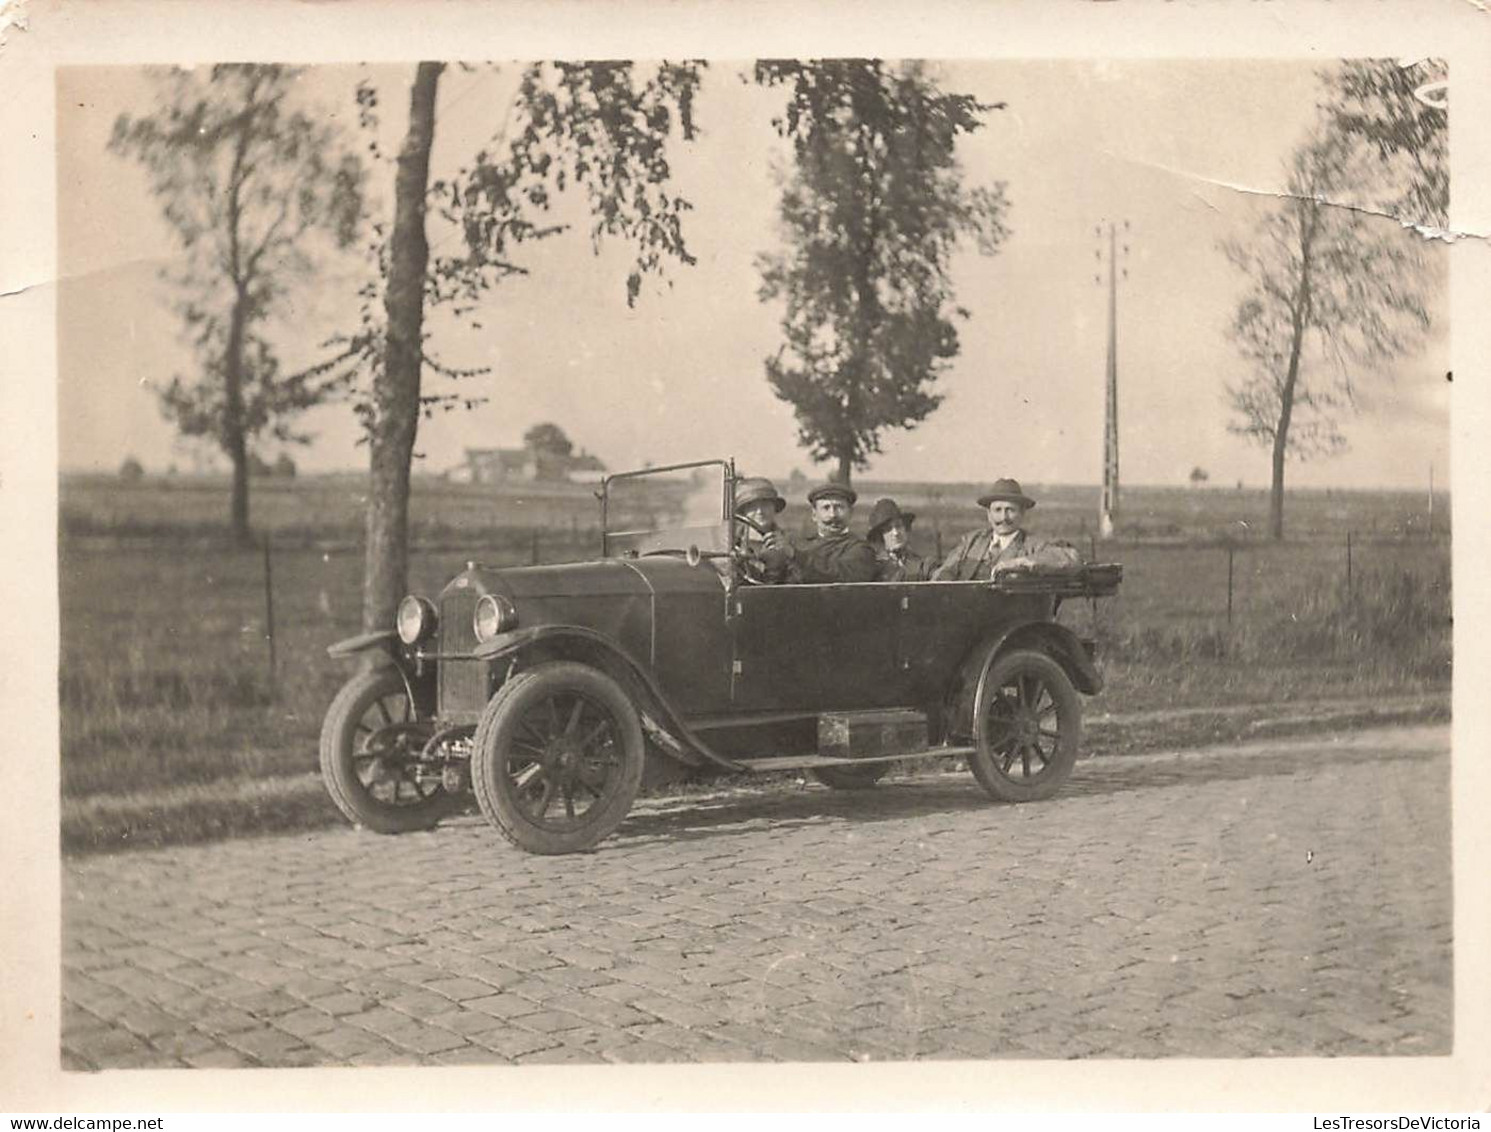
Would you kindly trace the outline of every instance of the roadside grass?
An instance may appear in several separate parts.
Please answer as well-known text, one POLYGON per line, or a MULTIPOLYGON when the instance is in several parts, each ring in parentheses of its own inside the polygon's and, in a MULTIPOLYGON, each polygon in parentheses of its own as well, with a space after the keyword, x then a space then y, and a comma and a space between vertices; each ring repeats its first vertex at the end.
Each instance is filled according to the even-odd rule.
MULTIPOLYGON (((190 536, 133 541, 64 533, 60 550, 63 844, 70 850, 92 850, 321 826, 340 820, 315 778, 317 739, 322 713, 351 668, 324 655, 326 644, 359 632, 362 554, 355 543, 298 541, 272 550, 276 668, 270 673, 263 553, 236 551, 188 526, 190 536)), ((1089 720, 1188 707, 1223 712, 1231 705, 1308 705, 1323 698, 1362 701, 1444 696, 1451 683, 1451 593, 1448 543, 1360 540, 1354 546, 1351 585, 1346 587, 1344 540, 1248 545, 1234 549, 1232 621, 1227 620, 1227 548, 1214 543, 1124 542, 1099 546, 1100 557, 1125 563, 1125 582, 1113 600, 1068 602, 1061 620, 1098 641, 1108 687, 1089 707, 1089 720)), ((533 528, 481 529, 414 552, 411 588, 432 594, 470 559, 510 565, 534 559, 533 528)), ((1246 712, 1231 723, 1209 715, 1187 724, 1097 727, 1113 752, 1153 748, 1154 742, 1226 740, 1248 733, 1246 712)), ((595 554, 594 536, 546 526, 536 551, 542 560, 563 561, 595 554)))

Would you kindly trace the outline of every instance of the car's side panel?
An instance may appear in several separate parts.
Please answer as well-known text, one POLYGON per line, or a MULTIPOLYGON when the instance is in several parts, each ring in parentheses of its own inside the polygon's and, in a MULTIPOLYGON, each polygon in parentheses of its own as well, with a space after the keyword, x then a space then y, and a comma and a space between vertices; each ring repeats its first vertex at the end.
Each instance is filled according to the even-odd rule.
POLYGON ((936 701, 946 692, 963 658, 980 642, 1007 625, 1050 618, 1051 600, 1043 594, 1005 594, 982 582, 922 582, 897 585, 903 603, 898 611, 897 659, 908 674, 918 702, 936 701))
POLYGON ((732 592, 729 621, 733 648, 729 705, 736 711, 809 709, 816 711, 821 704, 820 681, 827 658, 823 634, 805 631, 802 616, 816 598, 817 586, 740 586, 732 592))
POLYGON ((708 561, 692 566, 677 558, 660 556, 623 561, 652 589, 652 637, 647 659, 658 685, 675 709, 686 715, 709 714, 729 709, 731 655, 730 634, 726 624, 726 589, 720 573, 708 561))

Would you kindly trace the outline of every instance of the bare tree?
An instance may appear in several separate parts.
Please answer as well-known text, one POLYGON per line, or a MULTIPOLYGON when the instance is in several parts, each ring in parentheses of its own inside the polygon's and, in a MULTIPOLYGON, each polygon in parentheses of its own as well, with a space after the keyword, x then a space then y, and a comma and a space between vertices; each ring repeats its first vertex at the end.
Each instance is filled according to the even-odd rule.
POLYGON ((890 65, 878 60, 760 61, 754 70, 757 83, 786 87, 790 99, 775 128, 793 144, 794 162, 783 175, 780 214, 786 249, 760 258, 762 301, 783 301, 783 348, 765 362, 769 384, 776 395, 794 406, 801 441, 816 459, 836 462, 835 478, 848 484, 853 467, 865 467, 886 428, 913 428, 941 403, 931 386, 960 350, 954 318, 969 315, 955 304, 948 263, 962 240, 972 237, 984 254, 994 254, 1006 235, 1004 185, 967 188, 954 152, 958 137, 978 130, 989 107, 966 95, 944 93, 921 63, 890 65))
POLYGON ((1222 249, 1248 282, 1229 331, 1250 371, 1226 390, 1234 418, 1228 429, 1270 448, 1272 461, 1269 531, 1274 539, 1282 539, 1286 458, 1304 459, 1344 448, 1340 417, 1356 407, 1358 375, 1405 353, 1420 342, 1429 322, 1423 295, 1427 270, 1420 239, 1397 224, 1337 201, 1366 176, 1346 136, 1333 131, 1314 134, 1290 156, 1285 194, 1245 239, 1223 242, 1222 249))
MULTIPOLYGON (((554 197, 568 189, 582 190, 590 207, 592 245, 612 236, 628 241, 637 253, 624 283, 627 302, 635 303, 646 274, 661 274, 669 261, 693 264, 682 237, 681 218, 691 205, 668 191, 667 143, 677 130, 687 140, 694 136, 692 106, 701 64, 666 64, 642 74, 631 62, 533 64, 524 70, 513 105, 496 108, 493 140, 455 179, 430 183, 429 171, 442 63, 420 63, 412 86, 409 124, 399 161, 394 224, 380 256, 387 278, 382 318, 365 306, 362 330, 343 339, 343 362, 374 373, 370 396, 358 406, 371 446, 372 482, 368 509, 363 622, 369 631, 387 626, 407 586, 409 473, 420 416, 440 407, 473 404, 459 393, 428 393, 420 387, 425 369, 457 378, 472 373, 443 366, 426 349, 423 315, 427 303, 444 303, 469 314, 500 281, 529 271, 513 255, 520 245, 558 235, 568 226, 545 218, 554 197), (425 226, 430 205, 465 235, 461 253, 431 259, 425 226)), ((359 96, 366 120, 377 99, 365 89, 359 96)))
POLYGON ((159 392, 165 413, 184 435, 212 438, 232 464, 231 527, 236 542, 249 543, 249 471, 253 442, 263 434, 285 443, 307 440, 290 426, 294 416, 332 396, 345 381, 320 367, 284 376, 266 333, 287 293, 315 269, 313 236, 342 249, 354 241, 362 208, 363 173, 358 159, 344 148, 339 128, 315 121, 292 100, 298 71, 276 65, 219 65, 204 73, 174 69, 158 77, 162 106, 147 117, 120 116, 115 122, 110 149, 141 161, 184 255, 163 273, 177 294, 176 307, 201 363, 196 380, 177 376, 159 392))

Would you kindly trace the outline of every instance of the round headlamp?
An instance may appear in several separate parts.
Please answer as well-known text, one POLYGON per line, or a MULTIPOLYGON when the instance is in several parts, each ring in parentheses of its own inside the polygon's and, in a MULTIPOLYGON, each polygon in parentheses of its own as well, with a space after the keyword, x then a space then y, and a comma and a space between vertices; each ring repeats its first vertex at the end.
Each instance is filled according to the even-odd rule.
POLYGON ((399 638, 405 645, 413 645, 428 638, 434 634, 437 623, 437 613, 435 607, 428 599, 410 594, 402 599, 398 607, 396 618, 396 626, 399 638))
POLYGON ((517 612, 512 602, 501 594, 486 594, 479 598, 473 613, 473 631, 478 643, 484 643, 503 633, 510 631, 517 627, 517 612))

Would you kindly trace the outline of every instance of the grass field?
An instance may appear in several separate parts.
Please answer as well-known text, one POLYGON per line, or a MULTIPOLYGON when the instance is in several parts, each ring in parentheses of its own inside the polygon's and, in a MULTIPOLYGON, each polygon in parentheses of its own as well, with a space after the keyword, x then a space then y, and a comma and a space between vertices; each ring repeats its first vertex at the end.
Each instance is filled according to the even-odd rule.
MULTIPOLYGON (((65 842, 87 846, 120 834, 100 813, 124 812, 123 831, 150 841, 187 813, 191 829, 164 832, 174 837, 329 820, 329 804, 311 789, 277 795, 268 783, 310 780, 322 713, 349 669, 325 656, 326 644, 359 631, 362 556, 356 541, 357 487, 350 483, 310 481, 260 493, 257 512, 276 532, 272 556, 276 667, 270 669, 263 553, 229 550, 201 504, 201 486, 155 491, 100 482, 64 485, 60 554, 62 758, 65 842), (313 518, 336 499, 345 510, 313 518)), ((1414 537, 1412 501, 1395 495, 1318 498, 1320 537, 1276 545, 1246 537, 1233 548, 1232 623, 1227 618, 1228 549, 1215 538, 1234 518, 1231 492, 1145 493, 1140 489, 1132 509, 1163 532, 1098 545, 1099 557, 1124 563, 1126 579, 1117 598, 1068 604, 1062 618, 1101 641, 1109 685, 1093 711, 1132 712, 1165 708, 1400 696, 1449 687, 1451 613, 1449 543, 1414 537), (1352 579, 1347 589, 1344 535, 1354 531, 1352 579)), ((424 499, 438 504, 439 521, 419 527, 425 543, 412 556, 412 588, 433 593, 471 557, 495 563, 568 560, 595 554, 596 536, 580 516, 572 488, 552 507, 526 495, 521 503, 472 488, 437 490, 424 499)), ((1043 532, 1074 534, 1061 501, 1053 491, 1038 513, 1043 532)), ((950 503, 943 488, 946 542, 978 521, 976 509, 950 503)), ((898 499, 926 514, 934 489, 902 487, 898 499)), ((916 535, 930 551, 937 525, 922 519, 916 535)))
MULTIPOLYGON (((593 486, 532 483, 480 486, 416 477, 411 491, 411 539, 428 543, 486 533, 542 532, 595 537, 600 513, 593 486)), ((103 475, 68 475, 61 480, 61 522, 64 534, 150 537, 221 536, 227 512, 229 481, 220 477, 149 477, 131 484, 103 475)), ((1259 541, 1266 531, 1268 492, 1259 489, 1134 487, 1126 489, 1120 535, 1130 538, 1259 541)), ((251 507, 255 528, 287 541, 360 541, 367 477, 349 474, 252 481, 251 507)), ((1343 541, 1348 530, 1361 537, 1404 537, 1425 535, 1429 522, 1426 492, 1290 491, 1286 514, 1290 538, 1343 541)), ((973 501, 982 487, 972 484, 917 484, 857 480, 864 511, 876 497, 891 496, 919 515, 918 528, 931 544, 940 533, 947 545, 982 518, 973 501)), ((1086 540, 1097 511, 1098 489, 1093 486, 1025 484, 1040 503, 1031 518, 1043 533, 1086 540)), ((806 523, 805 488, 777 481, 794 506, 784 514, 788 523, 806 523)), ((1435 498, 1434 533, 1449 535, 1448 494, 1435 498)))

